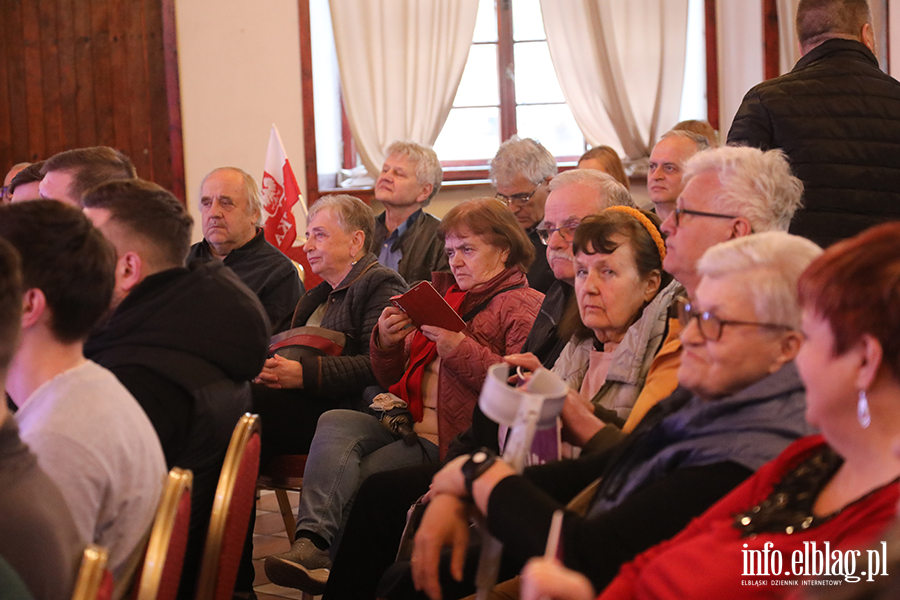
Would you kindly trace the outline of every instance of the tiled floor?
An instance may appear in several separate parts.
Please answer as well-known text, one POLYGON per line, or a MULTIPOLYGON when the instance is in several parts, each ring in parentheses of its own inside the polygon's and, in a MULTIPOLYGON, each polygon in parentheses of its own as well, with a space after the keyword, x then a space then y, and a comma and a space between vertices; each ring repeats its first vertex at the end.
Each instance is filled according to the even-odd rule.
MULTIPOLYGON (((257 513, 254 531, 254 544, 253 561, 256 574, 254 583, 254 587, 258 600, 289 599, 297 599, 301 598, 301 592, 295 589, 282 587, 270 582, 265 574, 263 564, 265 557, 277 553, 287 551, 290 547, 285 531, 283 521, 277 503, 274 492, 269 490, 262 490, 257 505, 257 513)), ((288 492, 291 504, 295 511, 299 501, 299 494, 295 492, 288 492)))

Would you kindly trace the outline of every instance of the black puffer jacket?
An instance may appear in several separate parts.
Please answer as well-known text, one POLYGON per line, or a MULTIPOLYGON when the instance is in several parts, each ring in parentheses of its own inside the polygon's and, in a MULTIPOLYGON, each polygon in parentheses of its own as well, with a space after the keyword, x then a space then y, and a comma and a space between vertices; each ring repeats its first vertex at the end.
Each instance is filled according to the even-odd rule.
POLYGON ((823 43, 806 54, 789 74, 760 84, 748 91, 736 115, 728 137, 728 144, 755 146, 764 150, 780 148, 787 154, 794 172, 804 183, 804 208, 795 215, 789 231, 825 246, 881 222, 900 219, 900 83, 879 70, 876 58, 866 46, 854 40, 834 39, 823 43))
POLYGON ((396 272, 379 264, 374 254, 368 253, 358 261, 344 280, 334 289, 324 281, 303 296, 297 306, 292 327, 303 326, 315 310, 324 303, 328 304, 320 327, 344 333, 347 337, 343 355, 335 357, 305 357, 301 362, 303 369, 303 390, 320 395, 346 397, 360 395, 365 387, 377 384, 369 357, 369 338, 384 308, 389 305, 391 297, 406 292, 408 287, 402 277, 396 272))
POLYGON ((251 408, 250 380, 258 374, 264 364, 269 339, 267 319, 258 298, 220 261, 192 263, 189 268, 170 269, 147 277, 121 302, 107 323, 90 337, 84 348, 85 356, 111 370, 141 405, 157 432, 169 467, 178 466, 193 471, 190 530, 179 598, 191 597, 223 460, 234 428, 241 415, 251 408))

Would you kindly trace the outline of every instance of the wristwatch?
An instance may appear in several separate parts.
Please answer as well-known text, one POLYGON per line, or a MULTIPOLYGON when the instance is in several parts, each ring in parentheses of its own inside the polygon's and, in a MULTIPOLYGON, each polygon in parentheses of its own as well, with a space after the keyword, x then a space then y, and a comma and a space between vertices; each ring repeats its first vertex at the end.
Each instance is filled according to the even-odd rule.
POLYGON ((465 487, 470 497, 472 496, 472 490, 473 482, 492 466, 498 458, 497 454, 487 448, 482 447, 470 456, 468 460, 463 465, 461 469, 464 479, 465 487))

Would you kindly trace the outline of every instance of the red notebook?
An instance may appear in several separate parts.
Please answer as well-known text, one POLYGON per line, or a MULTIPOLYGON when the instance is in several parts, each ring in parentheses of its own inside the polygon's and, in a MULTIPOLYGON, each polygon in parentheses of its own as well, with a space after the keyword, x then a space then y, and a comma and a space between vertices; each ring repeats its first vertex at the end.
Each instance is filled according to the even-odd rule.
POLYGON ((437 326, 455 332, 462 331, 466 326, 464 321, 450 306, 429 282, 423 281, 412 288, 405 294, 392 297, 391 302, 406 313, 410 318, 415 326, 419 328, 423 325, 437 326))

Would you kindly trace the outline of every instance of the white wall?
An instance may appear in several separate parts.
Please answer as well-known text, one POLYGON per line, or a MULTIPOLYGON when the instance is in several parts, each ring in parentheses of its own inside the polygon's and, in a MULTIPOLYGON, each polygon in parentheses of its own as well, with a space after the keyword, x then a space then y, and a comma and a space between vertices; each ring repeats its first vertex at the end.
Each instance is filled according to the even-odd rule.
POLYGON ((301 188, 305 189, 303 166, 303 130, 300 82, 298 7, 296 0, 268 0, 252 3, 241 0, 176 0, 176 9, 187 197, 188 204, 195 218, 195 242, 202 238, 197 210, 197 195, 202 177, 215 167, 236 166, 259 178, 262 173, 271 125, 276 123, 301 188))

